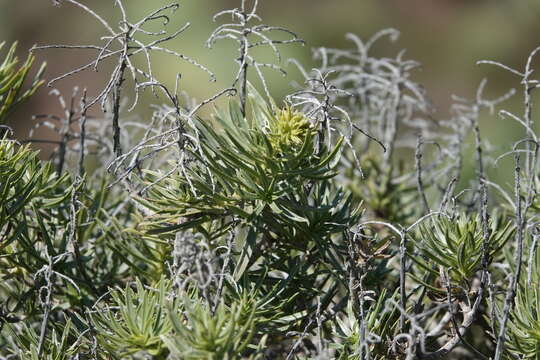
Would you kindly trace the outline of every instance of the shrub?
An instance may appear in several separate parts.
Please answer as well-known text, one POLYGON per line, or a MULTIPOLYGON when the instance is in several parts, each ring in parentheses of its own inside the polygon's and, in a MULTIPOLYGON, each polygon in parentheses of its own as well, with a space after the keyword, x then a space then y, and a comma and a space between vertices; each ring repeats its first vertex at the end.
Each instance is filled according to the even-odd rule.
POLYGON ((117 62, 105 87, 96 94, 74 91, 71 103, 55 90, 66 116, 38 115, 35 127, 46 126, 58 132, 53 160, 43 161, 27 142, 40 142, 44 139, 14 140, 7 125, 14 107, 32 95, 41 84, 42 66, 28 88, 24 85, 34 61, 33 55, 18 69, 13 46, 0 67, 0 353, 1 359, 534 359, 540 357, 537 230, 538 139, 531 110, 538 81, 532 78, 531 64, 539 49, 533 50, 523 71, 492 61, 479 62, 498 66, 522 78, 524 113, 522 117, 501 109, 500 114, 521 124, 525 135, 501 156, 514 156, 514 189, 487 180, 488 155, 478 122, 481 111, 492 111, 515 92, 493 100, 483 98, 484 80, 473 100, 456 98, 452 120, 433 123, 430 103, 421 86, 412 80, 417 63, 403 57, 376 57, 372 45, 388 36, 393 42, 399 34, 394 29, 380 31, 367 41, 348 33, 353 49, 320 48, 313 53, 322 65, 308 73, 297 60, 290 60, 307 81, 282 101, 273 100, 262 67, 284 72, 280 47, 304 43, 296 34, 282 27, 263 24, 257 14, 257 1, 218 13, 215 19, 230 14, 232 22, 218 25, 206 45, 225 39, 236 41, 239 55, 231 86, 200 102, 178 94, 178 78, 174 90, 153 75, 153 57, 159 53, 170 55, 212 75, 208 69, 186 55, 163 47, 163 43, 181 35, 188 26, 169 32, 166 26, 178 4, 161 7, 134 22, 123 0, 113 2, 122 19, 117 29, 79 0, 63 0, 64 6, 75 6, 98 20, 107 34, 94 45, 34 47, 33 51, 63 48, 93 50, 96 56, 89 63, 50 80, 49 85, 114 58, 117 62), (123 96, 132 97, 131 110, 140 109, 145 88, 162 95, 163 104, 152 105, 153 117, 134 121, 126 116, 123 96), (476 177, 464 178, 467 133, 473 133, 476 177), (264 63, 252 49, 266 46, 276 56, 276 63, 264 63), (87 116, 100 103, 104 116, 87 116), (162 20, 163 32, 148 26, 162 20), (200 110, 211 103, 210 116, 200 110), (408 153, 413 161, 401 161, 408 153), (216 100, 227 97, 225 106, 216 100))

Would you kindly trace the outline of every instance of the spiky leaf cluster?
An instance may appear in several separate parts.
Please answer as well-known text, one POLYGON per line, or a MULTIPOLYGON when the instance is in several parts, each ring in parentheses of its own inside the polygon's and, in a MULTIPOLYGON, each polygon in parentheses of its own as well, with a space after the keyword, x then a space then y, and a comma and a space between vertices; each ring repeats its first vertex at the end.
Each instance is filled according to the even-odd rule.
MULTIPOLYGON (((30 54, 22 65, 19 66, 19 61, 15 54, 17 47, 16 41, 11 46, 0 65, 0 125, 5 125, 8 117, 15 107, 23 102, 33 95, 36 91, 43 83, 41 79, 46 64, 42 64, 32 80, 28 89, 24 89, 26 81, 29 75, 36 58, 30 54)), ((0 51, 4 46, 6 42, 0 42, 0 51)))

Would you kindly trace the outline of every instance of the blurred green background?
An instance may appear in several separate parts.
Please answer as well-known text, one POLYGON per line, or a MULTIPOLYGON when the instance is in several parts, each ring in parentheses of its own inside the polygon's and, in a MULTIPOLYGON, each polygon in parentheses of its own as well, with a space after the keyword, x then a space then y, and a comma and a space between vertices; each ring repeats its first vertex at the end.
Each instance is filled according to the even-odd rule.
MULTIPOLYGON (((266 24, 288 27, 306 41, 307 46, 288 45, 283 48, 284 58, 297 57, 308 69, 315 65, 311 59, 311 49, 318 46, 339 47, 350 46, 343 36, 349 31, 365 39, 380 29, 393 26, 402 32, 397 43, 381 42, 376 49, 382 54, 393 55, 403 48, 407 49, 407 56, 423 63, 423 69, 416 74, 416 80, 424 85, 437 109, 436 118, 447 118, 452 93, 472 98, 481 79, 487 77, 489 81, 486 93, 497 97, 511 87, 519 87, 518 79, 495 67, 474 65, 477 60, 484 59, 496 60, 519 69, 523 69, 528 53, 540 44, 540 1, 536 0, 261 0, 259 12, 266 24)), ((190 29, 177 39, 168 43, 169 47, 198 60, 217 75, 218 83, 210 84, 205 73, 172 57, 161 55, 154 57, 157 76, 172 85, 177 73, 182 73, 182 88, 199 99, 206 98, 217 90, 227 86, 231 81, 236 53, 230 42, 223 42, 211 50, 204 47, 204 43, 216 25, 211 16, 219 10, 239 6, 241 0, 179 0, 181 6, 168 26, 173 30, 188 22, 192 23, 190 29)), ((33 44, 91 44, 105 32, 94 19, 69 3, 54 7, 51 0, 0 0, 0 40, 20 41, 19 53, 22 58, 33 44)), ((49 79, 86 62, 95 53, 76 50, 46 50, 38 53, 38 60, 49 62, 46 75, 49 79)), ((30 124, 32 113, 60 113, 56 100, 48 95, 49 88, 43 87, 31 102, 13 116, 11 123, 20 137, 24 137, 30 124)), ((504 144, 498 154, 508 149, 511 142, 521 136, 520 129, 495 115, 482 118, 483 131, 493 145, 504 144)), ((90 94, 95 94, 104 83, 108 68, 102 67, 99 72, 88 71, 56 84, 60 90, 70 93, 73 86, 88 87, 90 94)), ((160 0, 125 0, 132 19, 137 19, 150 9, 172 2, 160 0)), ((118 22, 117 9, 112 6, 115 0, 80 0, 101 14, 114 25, 118 22)), ((274 96, 279 99, 291 90, 290 82, 299 79, 299 73, 290 67, 289 77, 272 76, 271 87, 274 96)), ((521 97, 517 96, 506 104, 505 108, 520 114, 521 97)), ((505 171, 494 169, 495 175, 505 177, 505 171)))

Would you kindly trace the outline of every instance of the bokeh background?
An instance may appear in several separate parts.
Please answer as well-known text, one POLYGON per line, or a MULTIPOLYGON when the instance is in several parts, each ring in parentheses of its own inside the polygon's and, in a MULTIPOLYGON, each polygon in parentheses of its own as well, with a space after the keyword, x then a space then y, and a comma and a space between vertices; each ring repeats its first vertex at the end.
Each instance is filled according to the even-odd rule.
MULTIPOLYGON (((283 48, 284 58, 297 57, 308 69, 315 65, 311 59, 311 49, 318 46, 339 47, 349 46, 343 35, 350 31, 365 39, 380 29, 391 27, 401 30, 401 38, 395 43, 381 42, 376 49, 382 54, 393 55, 405 47, 408 57, 420 61, 424 66, 416 75, 416 80, 424 85, 437 109, 436 118, 447 118, 452 93, 468 97, 474 96, 475 90, 482 78, 489 78, 486 93, 497 97, 511 87, 520 87, 517 78, 495 67, 475 64, 477 60, 486 59, 495 60, 517 68, 523 68, 529 51, 540 45, 540 1, 536 0, 261 0, 259 12, 266 24, 288 27, 306 41, 306 46, 287 46, 283 48)), ((216 25, 211 16, 219 10, 239 6, 240 0, 179 0, 181 6, 168 26, 175 29, 190 21, 191 27, 182 36, 167 44, 173 49, 196 59, 217 74, 218 82, 211 85, 205 73, 172 57, 157 55, 154 62, 158 77, 172 85, 178 72, 183 73, 182 88, 200 100, 230 84, 236 53, 229 43, 224 42, 212 49, 205 48, 204 43, 216 25)), ((52 0, 0 0, 0 40, 20 42, 19 53, 22 58, 33 44, 91 44, 105 32, 93 18, 69 3, 54 7, 52 0)), ((19 137, 24 137, 31 125, 31 115, 39 113, 58 113, 60 109, 55 98, 48 95, 50 89, 43 87, 29 104, 14 114, 10 122, 19 137)), ((75 50, 48 50, 37 53, 39 61, 48 61, 46 77, 51 78, 85 63, 93 53, 75 50)), ((495 115, 482 117, 482 131, 494 146, 504 143, 507 149, 512 140, 521 136, 518 127, 499 118, 495 115)), ((99 72, 88 71, 56 84, 61 91, 70 93, 73 86, 88 87, 90 94, 95 93, 104 83, 108 68, 102 67, 99 72)), ((173 0, 125 0, 132 18, 136 19, 152 8, 169 3, 173 0)), ((291 66, 288 78, 272 76, 271 89, 277 100, 291 90, 290 83, 301 78, 291 66)), ((111 7, 115 0, 81 0, 116 25, 118 20, 117 9, 111 7)), ((520 113, 521 98, 517 96, 506 104, 505 108, 520 113)), ((494 170, 495 176, 505 176, 513 171, 494 170)), ((146 109, 138 111, 144 118, 146 109)))

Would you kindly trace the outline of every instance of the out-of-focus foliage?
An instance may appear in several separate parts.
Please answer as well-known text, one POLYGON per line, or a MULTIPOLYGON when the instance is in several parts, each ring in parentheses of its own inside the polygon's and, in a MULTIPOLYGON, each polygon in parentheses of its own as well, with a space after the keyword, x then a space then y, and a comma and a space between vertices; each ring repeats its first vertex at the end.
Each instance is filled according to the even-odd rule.
MULTIPOLYGON (((41 78, 45 68, 45 62, 39 69, 32 80, 28 89, 24 90, 25 84, 36 58, 31 53, 27 58, 23 64, 19 66, 19 61, 15 54, 17 44, 15 41, 9 49, 7 54, 3 57, 3 61, 0 65, 0 125, 4 125, 9 114, 20 104, 32 96, 35 92, 43 83, 41 78)), ((0 42, 0 51, 4 48, 5 42, 0 42)))

